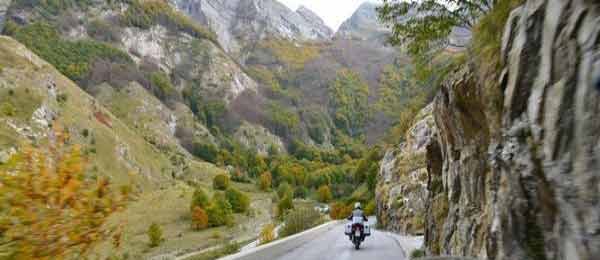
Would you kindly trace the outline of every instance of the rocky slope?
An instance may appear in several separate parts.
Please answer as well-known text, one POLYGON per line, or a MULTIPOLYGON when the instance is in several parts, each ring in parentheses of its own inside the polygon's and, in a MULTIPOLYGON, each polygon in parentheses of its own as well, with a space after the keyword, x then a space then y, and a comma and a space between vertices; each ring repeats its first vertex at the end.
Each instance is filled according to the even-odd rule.
POLYGON ((327 40, 333 35, 332 30, 326 26, 321 18, 305 7, 301 7, 295 12, 276 0, 253 0, 249 1, 239 0, 175 0, 174 3, 179 9, 216 32, 220 43, 228 52, 239 53, 243 48, 267 37, 279 37, 292 40, 327 40))
POLYGON ((234 137, 238 142, 244 146, 249 149, 255 149, 257 153, 263 156, 268 156, 270 151, 273 151, 279 153, 284 153, 286 150, 284 145, 282 141, 278 136, 271 134, 268 130, 263 127, 258 125, 254 125, 247 122, 244 122, 238 129, 235 133, 234 137))
POLYGON ((92 174, 109 177, 114 182, 120 185, 133 183, 139 191, 167 186, 174 181, 173 176, 181 176, 192 173, 196 167, 190 166, 189 157, 180 151, 166 147, 162 149, 149 143, 145 138, 139 135, 91 96, 82 91, 78 86, 57 71, 49 64, 9 37, 0 37, 0 105, 2 109, 0 113, 0 151, 5 154, 17 151, 25 141, 36 145, 46 142, 48 135, 52 132, 51 125, 57 125, 70 133, 72 142, 81 144, 84 152, 89 158, 91 163, 90 167, 92 174), (181 158, 181 160, 171 160, 174 158, 181 158))
MULTIPOLYGON (((600 151, 599 121, 594 119, 599 110, 600 90, 597 86, 600 64, 598 42, 600 38, 599 3, 588 1, 537 1, 529 0, 512 12, 506 24, 501 51, 503 71, 498 78, 481 77, 482 68, 468 64, 446 79, 435 100, 433 113, 439 134, 438 140, 427 147, 428 175, 429 183, 426 204, 425 242, 428 254, 439 255, 475 256, 486 259, 593 259, 600 255, 599 182, 598 178, 600 151)), ((407 222, 406 218, 389 222, 407 222)))
MULTIPOLYGON (((189 124, 198 124, 188 108, 179 106, 169 108, 137 83, 131 83, 121 89, 115 89, 109 86, 102 86, 96 96, 91 96, 47 62, 13 39, 0 35, 0 169, 16 153, 28 145, 44 147, 52 137, 54 128, 61 129, 69 134, 68 145, 78 144, 86 160, 86 178, 107 177, 114 186, 130 185, 136 197, 128 206, 126 210, 113 216, 112 220, 127 223, 123 231, 124 240, 119 249, 115 249, 111 241, 107 241, 92 250, 95 256, 102 259, 111 258, 124 252, 133 259, 149 259, 158 255, 163 259, 174 259, 181 254, 224 244, 230 237, 214 238, 214 231, 197 232, 189 228, 189 203, 195 188, 199 185, 208 190, 215 175, 227 173, 214 165, 198 161, 179 146, 174 136, 177 128, 189 124), (165 242, 159 247, 148 249, 146 231, 151 223, 160 223, 163 229, 165 242)), ((244 240, 254 239, 260 227, 271 220, 270 194, 257 191, 254 185, 234 183, 235 187, 242 190, 251 197, 254 210, 252 216, 236 215, 237 226, 218 229, 223 233, 236 234, 236 238, 244 240)), ((210 140, 211 136, 201 125, 197 133, 199 140, 210 140)))

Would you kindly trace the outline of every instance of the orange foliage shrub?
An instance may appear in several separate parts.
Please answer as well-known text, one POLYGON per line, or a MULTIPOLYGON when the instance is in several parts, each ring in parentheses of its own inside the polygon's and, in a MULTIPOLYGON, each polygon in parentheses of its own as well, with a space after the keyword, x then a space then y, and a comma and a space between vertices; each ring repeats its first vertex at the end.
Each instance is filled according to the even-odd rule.
POLYGON ((330 206, 330 218, 338 220, 347 218, 352 212, 352 207, 349 205, 345 205, 342 203, 335 203, 330 206))
MULTIPOLYGON (((0 169, 0 245, 0 256, 7 256, 11 259, 61 259, 77 256, 82 257, 89 253, 90 249, 99 242, 120 238, 121 226, 106 224, 109 216, 123 208, 129 195, 124 192, 114 192, 106 179, 90 180, 85 177, 85 161, 82 157, 80 148, 76 146, 69 148, 64 146, 66 135, 57 131, 55 143, 46 150, 27 148, 14 159, 11 169, 0 169)), ((113 245, 119 245, 120 241, 113 241, 113 245)))
POLYGON ((204 209, 203 209, 199 207, 195 207, 192 212, 192 224, 194 229, 197 230, 202 230, 208 228, 208 216, 204 209))

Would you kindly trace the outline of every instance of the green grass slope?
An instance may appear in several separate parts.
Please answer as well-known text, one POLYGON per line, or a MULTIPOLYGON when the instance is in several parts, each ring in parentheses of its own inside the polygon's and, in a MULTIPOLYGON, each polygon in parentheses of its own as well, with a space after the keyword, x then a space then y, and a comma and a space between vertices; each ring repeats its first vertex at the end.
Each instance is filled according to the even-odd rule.
POLYGON ((125 223, 123 246, 117 250, 107 244, 97 247, 95 255, 103 259, 108 256, 128 254, 136 259, 166 254, 172 256, 217 245, 234 237, 248 240, 254 238, 262 225, 271 221, 271 194, 258 191, 255 185, 234 183, 236 188, 245 192, 252 198, 252 214, 236 214, 236 226, 214 228, 199 232, 193 231, 190 224, 189 205, 194 187, 200 185, 210 192, 212 177, 225 171, 211 164, 195 160, 178 146, 168 127, 159 116, 169 117, 171 112, 184 120, 189 120, 189 111, 168 110, 157 100, 142 89, 135 86, 123 89, 121 93, 102 93, 99 97, 101 102, 89 95, 49 64, 9 37, 0 36, 0 153, 7 154, 20 149, 25 145, 44 146, 54 126, 59 125, 71 136, 69 143, 80 145, 88 159, 88 178, 108 176, 115 185, 132 184, 137 194, 126 210, 114 216, 113 220, 125 223), (163 227, 165 242, 156 248, 149 248, 145 231, 151 223, 157 223, 163 227), (108 109, 100 104, 107 104, 108 109))

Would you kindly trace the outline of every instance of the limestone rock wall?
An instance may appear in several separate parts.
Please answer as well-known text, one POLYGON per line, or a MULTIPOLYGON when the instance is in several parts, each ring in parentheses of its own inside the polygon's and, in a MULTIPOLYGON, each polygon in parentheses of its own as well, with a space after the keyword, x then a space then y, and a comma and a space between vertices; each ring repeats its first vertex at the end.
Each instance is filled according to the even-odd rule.
POLYGON ((409 129, 404 142, 394 148, 387 150, 381 163, 376 194, 379 221, 386 228, 398 232, 408 234, 420 234, 424 233, 425 215, 425 204, 428 197, 428 175, 426 159, 427 146, 432 142, 436 142, 437 130, 434 125, 434 119, 432 113, 434 106, 430 105, 421 111, 417 117, 413 126, 409 129))
MULTIPOLYGON (((473 257, 480 259, 591 260, 600 258, 600 118, 600 2, 583 0, 526 0, 522 6, 512 11, 505 27, 500 54, 502 61, 501 73, 495 78, 482 77, 481 68, 471 62, 451 74, 443 83, 433 105, 433 116, 437 130, 437 141, 429 142, 425 148, 427 182, 424 216, 425 249, 428 255, 447 255, 473 257)), ((382 162, 379 189, 387 190, 387 199, 414 197, 424 193, 419 190, 409 193, 389 192, 411 183, 394 177, 399 153, 391 151, 382 162)), ((380 216, 388 228, 398 231, 407 231, 400 223, 410 222, 410 218, 387 208, 384 200, 379 205, 380 216)))
POLYGON ((427 208, 426 243, 428 253, 478 257, 490 259, 597 259, 600 255, 600 123, 597 116, 600 111, 600 90, 597 85, 600 74, 600 4, 596 1, 562 0, 529 0, 512 12, 506 26, 502 46, 503 72, 498 79, 502 102, 499 113, 494 113, 484 99, 489 82, 483 82, 472 74, 477 69, 468 65, 445 82, 435 101, 434 114, 439 133, 439 147, 429 147, 428 161, 434 166, 436 159, 442 158, 442 166, 429 172, 430 182, 441 182, 441 186, 431 185, 427 208), (498 129, 493 122, 500 122, 498 129))

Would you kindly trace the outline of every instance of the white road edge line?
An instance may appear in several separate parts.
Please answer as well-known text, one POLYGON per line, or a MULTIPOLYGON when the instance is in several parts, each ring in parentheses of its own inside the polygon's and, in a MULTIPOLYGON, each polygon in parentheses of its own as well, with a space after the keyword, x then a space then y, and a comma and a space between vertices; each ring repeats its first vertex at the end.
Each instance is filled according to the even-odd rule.
POLYGON ((340 221, 331 221, 313 228, 291 236, 277 240, 273 242, 250 249, 250 250, 227 256, 219 259, 220 260, 251 260, 274 259, 281 256, 290 251, 301 246, 310 241, 310 238, 324 232, 331 230, 335 226, 342 222, 340 221))

